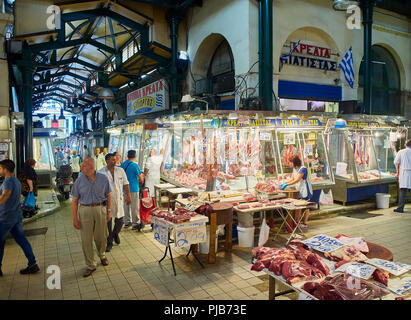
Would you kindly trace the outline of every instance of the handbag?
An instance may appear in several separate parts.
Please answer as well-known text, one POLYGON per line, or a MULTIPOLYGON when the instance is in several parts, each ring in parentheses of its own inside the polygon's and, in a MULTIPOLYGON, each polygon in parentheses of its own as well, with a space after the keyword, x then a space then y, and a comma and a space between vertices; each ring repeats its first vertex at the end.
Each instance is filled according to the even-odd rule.
POLYGON ((324 190, 322 190, 320 196, 319 201, 320 205, 333 205, 333 197, 331 189, 330 189, 328 193, 324 192, 324 190))
POLYGON ((141 202, 143 207, 147 209, 149 209, 153 207, 154 206, 153 197, 152 199, 149 195, 149 190, 148 188, 144 188, 142 191, 142 197, 141 202))
POLYGON ((33 192, 29 192, 26 198, 25 199, 24 204, 22 204, 26 207, 31 208, 35 208, 36 204, 35 199, 33 192))

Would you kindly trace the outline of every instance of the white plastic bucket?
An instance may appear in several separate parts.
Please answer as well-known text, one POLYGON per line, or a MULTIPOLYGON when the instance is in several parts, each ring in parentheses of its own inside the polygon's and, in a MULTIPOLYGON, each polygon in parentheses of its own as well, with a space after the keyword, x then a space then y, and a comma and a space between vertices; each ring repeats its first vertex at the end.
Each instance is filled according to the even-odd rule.
POLYGON ((237 213, 238 221, 238 226, 242 227, 243 228, 249 228, 253 226, 253 213, 237 213))
POLYGON ((238 235, 239 247, 245 247, 250 248, 254 247, 254 235, 255 227, 245 228, 239 226, 237 227, 238 235))
MULTIPOLYGON (((199 252, 203 254, 208 254, 209 252, 210 237, 210 233, 209 226, 207 226, 206 241, 207 242, 199 243, 199 252)), ((218 232, 216 232, 215 250, 215 252, 217 252, 218 244, 218 232)))
POLYGON ((380 193, 376 193, 376 205, 378 209, 388 209, 389 207, 389 200, 391 195, 390 194, 380 193))

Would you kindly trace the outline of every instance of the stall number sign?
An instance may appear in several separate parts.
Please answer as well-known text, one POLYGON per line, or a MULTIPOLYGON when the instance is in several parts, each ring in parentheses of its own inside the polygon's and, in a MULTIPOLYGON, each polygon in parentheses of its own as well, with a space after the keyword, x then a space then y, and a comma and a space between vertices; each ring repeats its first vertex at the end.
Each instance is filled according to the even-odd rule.
POLYGON ((257 193, 257 200, 261 201, 262 200, 268 200, 268 195, 265 193, 257 193))
POLYGON ((308 246, 318 251, 323 252, 331 252, 336 250, 346 245, 340 241, 339 240, 329 236, 320 234, 306 240, 301 241, 308 246))
POLYGON ((288 134, 284 134, 284 145, 294 145, 295 143, 295 133, 286 133, 288 134))
POLYGON ((269 141, 271 140, 271 136, 270 132, 260 132, 260 141, 269 141))
POLYGON ((168 242, 168 227, 165 225, 164 225, 157 220, 154 223, 154 239, 158 241, 160 243, 166 246, 168 245, 167 240, 168 242))
POLYGON ((180 229, 176 230, 175 233, 175 246, 179 248, 185 247, 190 245, 192 244, 196 244, 206 242, 206 226, 203 222, 202 224, 198 224, 197 226, 192 226, 188 228, 180 229))
POLYGON ((337 272, 344 272, 353 276, 363 279, 368 280, 374 272, 377 269, 373 266, 361 263, 353 262, 355 263, 347 263, 336 269, 337 272))
POLYGON ((396 276, 398 276, 411 270, 411 266, 409 265, 396 262, 393 262, 381 259, 375 258, 371 259, 369 259, 365 261, 366 263, 387 271, 396 276))
POLYGON ((185 206, 185 209, 189 211, 194 211, 202 205, 203 205, 203 202, 197 201, 193 200, 195 201, 192 201, 185 206))

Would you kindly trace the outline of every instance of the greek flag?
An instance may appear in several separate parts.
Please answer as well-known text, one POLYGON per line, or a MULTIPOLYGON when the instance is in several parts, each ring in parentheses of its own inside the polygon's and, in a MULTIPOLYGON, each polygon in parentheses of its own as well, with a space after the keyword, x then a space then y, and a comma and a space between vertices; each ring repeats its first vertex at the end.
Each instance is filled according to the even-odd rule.
POLYGON ((283 67, 284 61, 286 61, 289 56, 292 55, 292 54, 296 49, 299 45, 301 41, 300 39, 295 45, 292 49, 292 47, 290 47, 290 52, 287 54, 285 54, 280 57, 280 62, 279 71, 280 73, 283 67))
POLYGON ((346 80, 350 86, 352 88, 353 88, 354 80, 354 71, 353 64, 352 47, 350 47, 348 51, 344 57, 339 65, 342 70, 343 70, 346 80))

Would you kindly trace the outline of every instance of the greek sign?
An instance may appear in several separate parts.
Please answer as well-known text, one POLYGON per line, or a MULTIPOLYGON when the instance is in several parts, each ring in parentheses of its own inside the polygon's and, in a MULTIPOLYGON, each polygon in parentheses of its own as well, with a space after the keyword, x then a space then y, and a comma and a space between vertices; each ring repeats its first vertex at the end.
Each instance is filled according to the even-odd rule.
POLYGON ((411 270, 411 266, 406 264, 395 262, 380 259, 376 258, 372 258, 365 261, 366 263, 387 271, 396 276, 398 276, 411 270))
POLYGON ((167 244, 168 238, 168 228, 165 222, 160 221, 156 219, 155 218, 154 225, 154 239, 158 241, 160 243, 166 246, 169 244, 167 244))
POLYGON ((169 108, 169 91, 167 81, 162 79, 148 85, 138 89, 128 94, 127 95, 127 115, 132 116, 165 110, 169 108))
POLYGON ((175 246, 180 248, 188 246, 192 244, 196 244, 201 243, 206 241, 206 228, 205 223, 198 223, 197 225, 193 224, 189 227, 182 229, 176 229, 175 232, 175 246))
POLYGON ((343 265, 336 269, 336 272, 344 272, 353 276, 356 277, 367 280, 369 279, 376 269, 374 266, 369 265, 361 263, 354 262, 352 263, 347 263, 343 265))
POLYGON ((345 244, 335 238, 320 234, 308 239, 301 241, 309 247, 321 252, 331 252, 336 250, 344 246, 345 246, 345 244))

